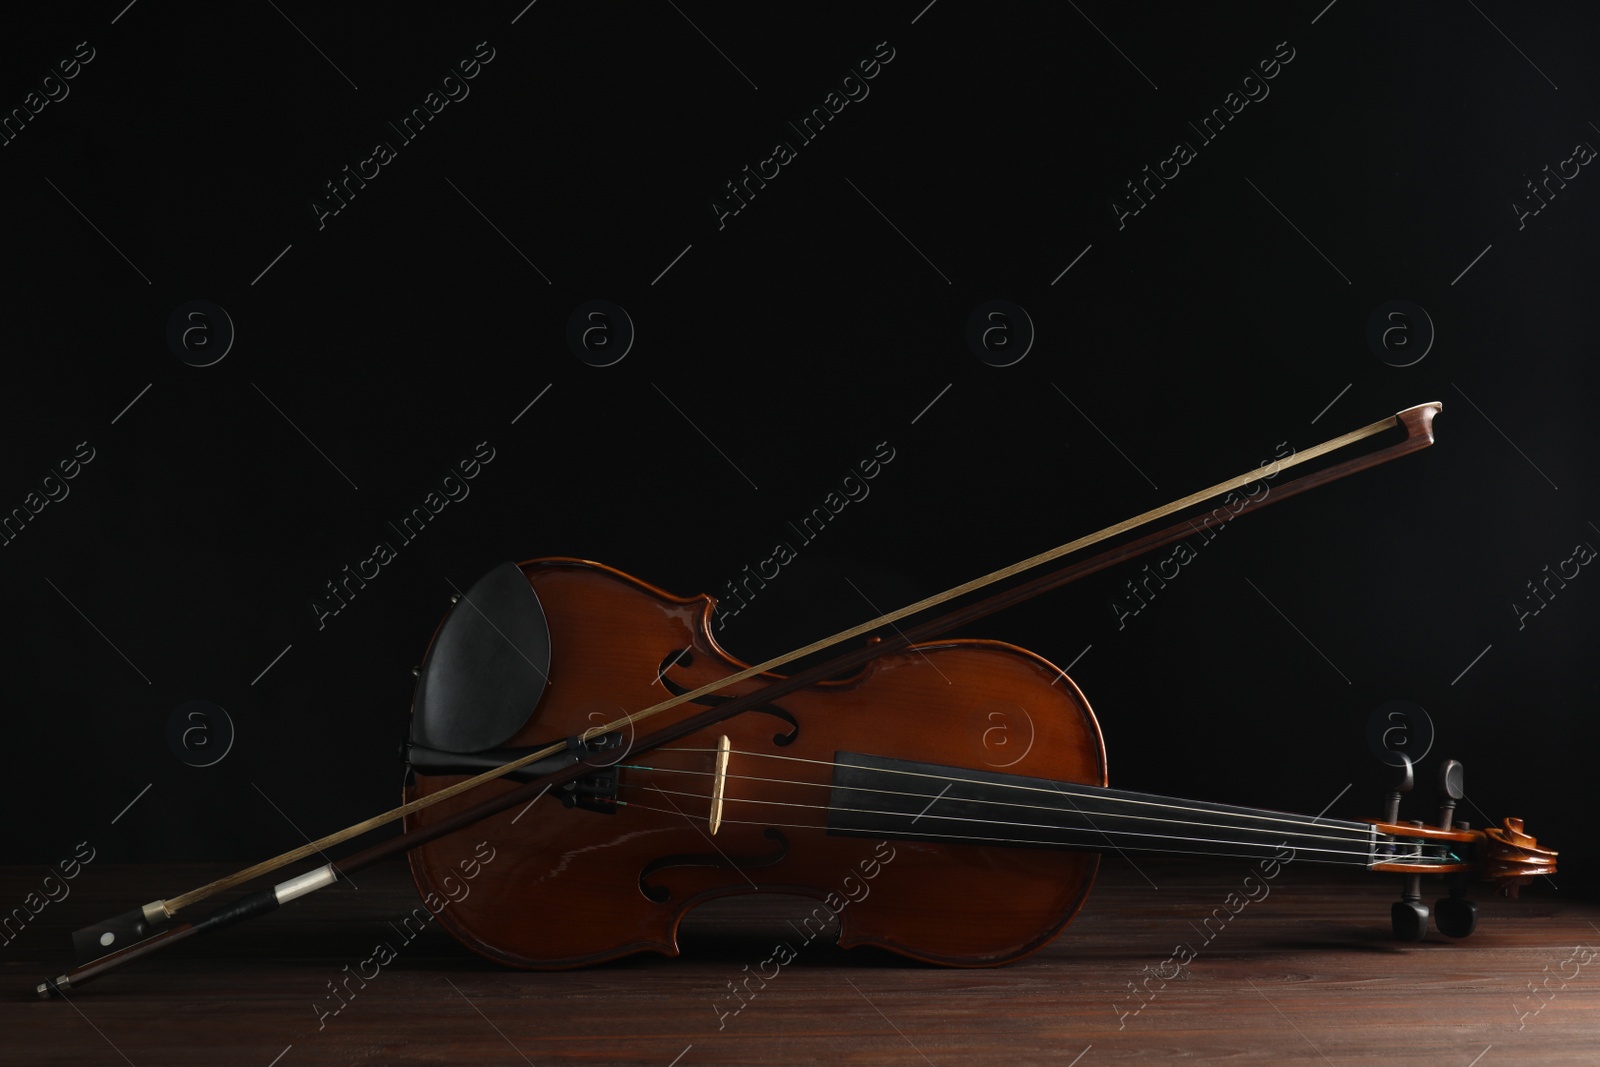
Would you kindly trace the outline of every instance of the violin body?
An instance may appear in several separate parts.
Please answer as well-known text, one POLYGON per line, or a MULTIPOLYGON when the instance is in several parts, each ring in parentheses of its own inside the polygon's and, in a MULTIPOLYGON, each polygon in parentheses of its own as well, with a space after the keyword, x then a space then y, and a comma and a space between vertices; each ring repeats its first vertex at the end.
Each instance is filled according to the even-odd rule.
MULTIPOLYGON (((616 804, 567 808, 551 794, 415 848, 409 854, 414 879, 428 909, 455 938, 490 959, 521 968, 570 968, 646 951, 676 956, 678 924, 691 908, 718 897, 753 892, 793 894, 822 902, 803 925, 814 931, 836 913, 841 946, 877 945, 918 960, 981 967, 1015 960, 1051 941, 1083 905, 1098 863, 1098 853, 893 837, 829 826, 829 798, 838 754, 853 753, 1064 782, 1105 786, 1105 755, 1099 728, 1083 695, 1064 673, 1032 652, 994 641, 949 640, 879 657, 853 675, 808 687, 655 751, 632 753, 629 738, 595 764, 614 764, 616 804), (717 775, 719 740, 728 738, 725 775, 717 775), (720 821, 710 810, 720 786, 720 821)), ((577 559, 546 559, 520 565, 550 627, 547 683, 506 747, 536 746, 569 737, 744 669, 712 636, 716 602, 708 596, 678 598, 616 570, 577 559)), ((407 830, 429 825, 484 798, 456 796, 407 817, 407 830)), ((404 790, 408 803, 461 780, 461 775, 412 773, 404 790)), ((702 700, 712 703, 762 688, 778 676, 758 675, 702 700)), ((480 791, 510 791, 516 783, 497 779, 480 791)))

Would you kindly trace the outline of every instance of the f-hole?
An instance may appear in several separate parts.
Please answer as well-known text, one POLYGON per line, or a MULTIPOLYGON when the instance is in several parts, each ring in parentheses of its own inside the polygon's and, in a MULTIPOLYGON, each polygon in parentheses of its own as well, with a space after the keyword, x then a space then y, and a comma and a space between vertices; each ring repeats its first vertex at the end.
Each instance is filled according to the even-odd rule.
POLYGON ((665 904, 671 897, 671 891, 665 886, 648 884, 647 879, 657 872, 668 868, 699 867, 744 871, 772 866, 784 860, 789 848, 786 838, 778 829, 770 827, 763 831, 763 836, 777 846, 772 853, 764 855, 678 854, 661 857, 647 864, 640 872, 638 883, 642 894, 653 902, 665 904))
MULTIPOLYGON (((685 648, 668 655, 662 660, 658 672, 658 679, 668 691, 677 696, 690 691, 690 687, 683 686, 667 677, 667 672, 675 666, 690 666, 694 660, 691 649, 685 648)), ((793 715, 773 704, 762 704, 748 710, 774 716, 789 724, 789 732, 775 734, 772 740, 775 745, 784 746, 792 744, 798 736, 798 723, 793 715)), ((707 707, 716 707, 733 698, 709 694, 695 699, 692 703, 707 707)))

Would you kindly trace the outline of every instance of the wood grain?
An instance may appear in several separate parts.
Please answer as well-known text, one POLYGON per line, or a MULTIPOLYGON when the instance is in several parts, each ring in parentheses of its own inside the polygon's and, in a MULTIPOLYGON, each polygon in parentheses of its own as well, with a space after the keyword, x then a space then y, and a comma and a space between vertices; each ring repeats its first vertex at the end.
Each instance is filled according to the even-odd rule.
MULTIPOLYGON (((838 950, 819 936, 807 944, 792 926, 815 902, 772 897, 717 901, 695 911, 684 924, 681 958, 636 957, 577 972, 518 972, 486 963, 431 924, 407 944, 395 927, 419 902, 402 863, 385 863, 366 872, 357 889, 336 886, 252 923, 187 943, 78 991, 70 1003, 33 999, 32 984, 65 968, 70 930, 170 886, 201 880, 220 868, 90 866, 66 900, 48 905, 0 954, 0 1064, 261 1065, 414 1064, 625 1064, 652 1067, 769 1063, 1068 1065, 1083 1067, 1177 1060, 1199 1064, 1434 1064, 1479 1066, 1595 1064, 1600 1048, 1600 958, 1576 964, 1575 949, 1600 949, 1600 907, 1567 901, 1541 885, 1514 903, 1477 893, 1482 919, 1472 939, 1401 945, 1388 937, 1388 912, 1400 879, 1291 865, 1268 883, 1271 892, 1229 914, 1225 902, 1255 867, 1247 862, 1140 861, 1138 871, 1111 855, 1085 908, 1061 938, 1021 962, 997 969, 955 971, 912 963, 877 949, 838 950), (328 985, 360 967, 382 940, 398 953, 319 1029, 315 1003, 329 1007, 328 985), (784 939, 796 955, 735 1015, 727 984, 756 971, 784 939), (1143 980, 1152 991, 1136 1015, 1128 985, 1143 980), (1183 966, 1168 963, 1181 943, 1197 953, 1183 966), (1548 979, 1543 1009, 1539 1005, 1527 988, 1548 979)), ((0 868, 0 901, 21 901, 37 884, 37 871, 0 868)))

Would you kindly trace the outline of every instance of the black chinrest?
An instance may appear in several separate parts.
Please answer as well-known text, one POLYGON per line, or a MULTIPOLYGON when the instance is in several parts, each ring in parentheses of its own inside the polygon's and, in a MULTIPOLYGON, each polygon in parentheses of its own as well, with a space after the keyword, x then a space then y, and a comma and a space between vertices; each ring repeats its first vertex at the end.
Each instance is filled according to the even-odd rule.
POLYGON ((451 608, 427 652, 419 672, 410 733, 412 744, 448 753, 475 753, 503 746, 530 718, 547 684, 551 655, 549 627, 540 602, 520 567, 508 561, 485 574, 451 608))

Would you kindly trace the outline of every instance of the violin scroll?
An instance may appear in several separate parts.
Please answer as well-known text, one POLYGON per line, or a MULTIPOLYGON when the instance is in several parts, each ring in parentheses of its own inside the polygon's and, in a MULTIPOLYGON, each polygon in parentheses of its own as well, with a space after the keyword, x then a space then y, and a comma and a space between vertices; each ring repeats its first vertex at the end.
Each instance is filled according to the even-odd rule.
POLYGON ((1384 820, 1375 822, 1375 845, 1370 870, 1403 874, 1402 899, 1391 906, 1391 920, 1396 939, 1421 942, 1426 933, 1431 911, 1421 903, 1421 876, 1429 874, 1446 876, 1451 895, 1438 901, 1431 915, 1440 933, 1452 938, 1468 937, 1477 927, 1477 909, 1464 893, 1469 877, 1495 884, 1497 895, 1514 899, 1535 877, 1554 873, 1556 852, 1539 846, 1535 838, 1525 832, 1521 818, 1506 818, 1501 826, 1478 831, 1453 819, 1457 802, 1465 797, 1463 766, 1458 760, 1442 761, 1437 778, 1440 805, 1436 826, 1398 822, 1400 800, 1415 782, 1412 762, 1404 754, 1394 753, 1399 762, 1385 761, 1389 782, 1384 798, 1384 820))
POLYGON ((1496 883, 1498 895, 1513 899, 1517 898, 1521 887, 1532 883, 1534 876, 1554 874, 1556 851, 1538 846, 1536 839, 1525 833, 1523 819, 1507 817, 1501 826, 1485 829, 1481 876, 1484 880, 1496 883))

